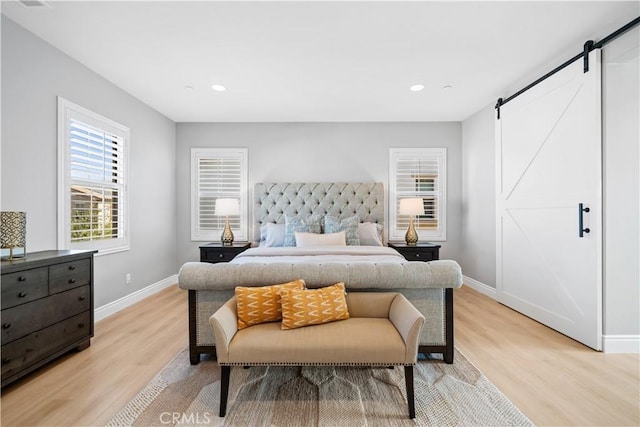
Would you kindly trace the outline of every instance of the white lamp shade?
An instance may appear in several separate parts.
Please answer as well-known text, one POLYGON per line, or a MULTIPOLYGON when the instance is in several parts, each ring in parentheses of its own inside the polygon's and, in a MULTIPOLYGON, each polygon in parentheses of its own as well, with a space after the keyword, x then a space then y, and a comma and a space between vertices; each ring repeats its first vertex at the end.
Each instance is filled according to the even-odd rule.
POLYGON ((216 200, 215 209, 215 215, 225 216, 232 215, 238 215, 240 212, 239 203, 238 199, 221 198, 216 200))
POLYGON ((422 198, 407 198, 403 199, 400 199, 399 208, 398 214, 402 215, 424 215, 424 203, 422 198))

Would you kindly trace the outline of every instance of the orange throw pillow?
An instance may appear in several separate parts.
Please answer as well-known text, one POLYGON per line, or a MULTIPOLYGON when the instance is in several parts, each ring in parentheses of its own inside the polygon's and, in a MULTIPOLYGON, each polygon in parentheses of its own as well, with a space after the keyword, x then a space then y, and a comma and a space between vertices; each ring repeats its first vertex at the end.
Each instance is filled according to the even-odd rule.
POLYGON ((292 329, 310 325, 316 325, 349 318, 349 314, 345 294, 345 284, 341 282, 327 287, 312 290, 286 289, 281 289, 282 319, 281 329, 292 329))
POLYGON ((300 290, 304 289, 305 284, 304 280, 300 279, 290 282, 276 285, 259 287, 235 287, 235 293, 238 319, 237 324, 238 329, 243 329, 249 326, 267 322, 277 321, 281 319, 281 311, 280 292, 284 289, 296 289, 300 290))

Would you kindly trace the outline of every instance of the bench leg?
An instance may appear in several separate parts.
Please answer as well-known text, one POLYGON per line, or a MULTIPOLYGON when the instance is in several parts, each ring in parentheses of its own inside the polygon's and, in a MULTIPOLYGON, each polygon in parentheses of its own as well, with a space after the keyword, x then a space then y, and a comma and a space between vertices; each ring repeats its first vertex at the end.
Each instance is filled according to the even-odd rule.
POLYGON ((405 380, 407 398, 409 413, 409 418, 414 420, 415 416, 415 412, 414 389, 413 366, 404 366, 405 380))
POLYGON ((223 418, 226 414, 226 410, 228 395, 229 384, 230 378, 230 374, 231 366, 221 366, 221 386, 220 395, 219 416, 223 418))

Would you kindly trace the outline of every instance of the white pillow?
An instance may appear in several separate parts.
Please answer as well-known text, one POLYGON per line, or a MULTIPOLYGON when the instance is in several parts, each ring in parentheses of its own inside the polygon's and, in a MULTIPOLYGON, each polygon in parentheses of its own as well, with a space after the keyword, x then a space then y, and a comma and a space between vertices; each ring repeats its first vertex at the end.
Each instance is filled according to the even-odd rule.
POLYGON ((344 231, 341 232, 324 234, 300 232, 295 232, 296 247, 323 246, 346 246, 346 236, 344 231))
POLYGON ((260 227, 260 239, 259 246, 264 247, 280 247, 284 246, 285 228, 285 224, 267 223, 260 227))
POLYGON ((358 224, 358 231, 359 235, 360 245, 367 246, 383 246, 382 237, 382 232, 383 226, 380 224, 368 222, 358 224))

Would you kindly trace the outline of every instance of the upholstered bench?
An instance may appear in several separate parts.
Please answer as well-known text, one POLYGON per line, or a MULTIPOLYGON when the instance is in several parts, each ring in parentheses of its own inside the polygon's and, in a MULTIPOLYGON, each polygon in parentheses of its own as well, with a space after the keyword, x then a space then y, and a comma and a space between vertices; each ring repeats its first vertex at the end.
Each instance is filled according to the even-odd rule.
POLYGON ((350 318, 333 322, 282 331, 280 322, 263 323, 238 330, 237 322, 238 316, 235 297, 229 300, 209 318, 215 333, 217 357, 221 370, 220 416, 224 417, 226 413, 231 366, 262 366, 266 365, 283 366, 404 366, 405 384, 410 418, 415 418, 413 379, 413 367, 417 361, 419 334, 426 318, 400 293, 355 292, 345 296, 350 318))

